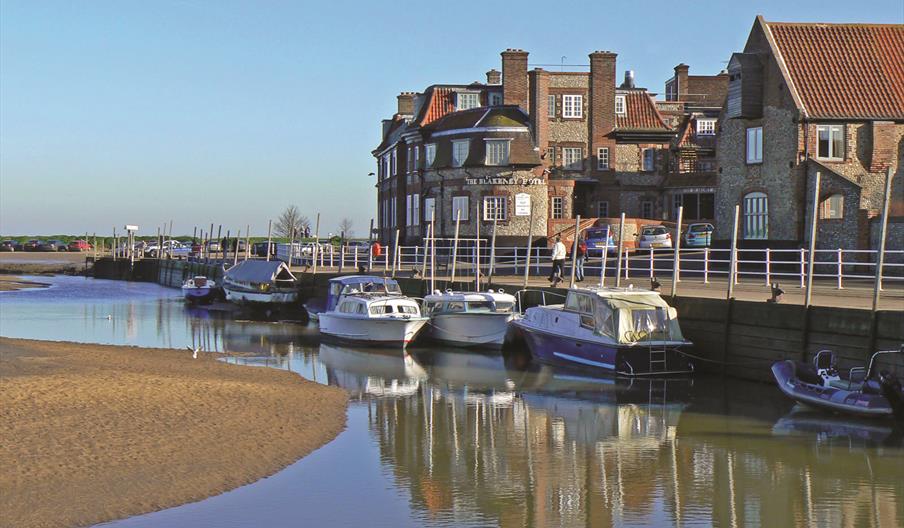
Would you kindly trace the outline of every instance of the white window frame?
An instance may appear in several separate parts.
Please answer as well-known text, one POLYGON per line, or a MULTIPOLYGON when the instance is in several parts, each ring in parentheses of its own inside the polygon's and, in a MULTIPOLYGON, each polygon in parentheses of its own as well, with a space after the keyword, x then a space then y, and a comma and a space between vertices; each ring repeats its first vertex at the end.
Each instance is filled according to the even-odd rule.
POLYGON ((656 149, 652 148, 644 148, 642 151, 642 170, 645 172, 654 172, 656 169, 656 159, 655 161, 656 153, 656 149))
POLYGON ((579 147, 562 147, 562 167, 566 170, 583 170, 583 149, 579 147), (570 154, 572 156, 576 155, 578 156, 569 162, 570 154))
POLYGON ((397 150, 394 148, 391 153, 390 162, 390 171, 393 177, 397 175, 397 150))
POLYGON ((763 162, 763 129, 762 125, 757 127, 750 127, 746 129, 746 164, 759 164, 763 162))
POLYGON ((436 151, 436 143, 425 144, 425 167, 432 167, 435 161, 436 151))
POLYGON ((840 193, 834 193, 820 202, 819 207, 819 219, 844 219, 844 195, 840 193))
POLYGON ((498 92, 491 92, 488 94, 489 106, 499 106, 503 104, 503 97, 502 93, 498 92))
POLYGON ((640 207, 641 217, 647 219, 652 219, 655 213, 654 204, 652 200, 642 200, 640 203, 640 207), (648 215, 646 209, 649 209, 649 213, 648 215))
POLYGON ((466 195, 462 196, 452 196, 452 212, 451 220, 454 222, 459 211, 461 211, 461 221, 469 221, 469 196, 466 195))
POLYGON ((470 148, 470 140, 466 139, 461 140, 452 140, 452 167, 462 167, 467 160, 470 148), (464 147, 463 152, 459 152, 459 148, 463 145, 464 147))
POLYGON ((406 161, 406 172, 409 173, 413 172, 414 168, 414 162, 415 158, 414 151, 415 147, 409 145, 408 149, 406 161))
POLYGON ((418 193, 406 195, 406 226, 416 226, 420 225, 420 197, 418 193))
POLYGON ((768 196, 762 192, 751 192, 744 195, 742 199, 743 227, 743 238, 749 240, 764 240, 768 239, 768 196))
POLYGON ((627 114, 626 103, 626 95, 615 95, 615 111, 616 115, 620 116, 624 116, 627 114))
POLYGON ((578 119, 583 118, 583 95, 567 94, 562 96, 563 101, 562 104, 562 117, 568 119, 578 119))
POLYGON ((716 127, 717 119, 713 118, 701 118, 697 120, 696 135, 701 136, 712 136, 716 134, 716 127))
POLYGON ((556 219, 560 219, 564 218, 565 208, 564 197, 560 196, 551 196, 551 202, 550 206, 551 210, 551 218, 556 219))
POLYGON ((492 139, 485 139, 485 165, 490 166, 504 166, 509 164, 510 150, 510 145, 511 139, 501 139, 496 138, 492 139))
POLYGON ((833 161, 843 161, 845 153, 845 134, 844 125, 816 125, 816 135, 817 143, 816 147, 817 159, 833 161), (826 156, 820 155, 820 133, 824 131, 828 133, 828 151, 826 156), (837 134, 839 136, 841 144, 841 153, 835 153, 835 143, 832 138, 837 134))
POLYGON ((609 202, 605 200, 597 202, 597 207, 598 217, 603 218, 609 218, 609 202))
POLYGON ((466 110, 480 107, 480 92, 458 92, 456 95, 456 111, 466 110))
POLYGON ((418 145, 414 145, 412 148, 413 154, 413 171, 417 171, 420 167, 419 166, 419 151, 420 149, 418 145))
POLYGON ((548 117, 552 118, 556 117, 556 95, 552 94, 548 94, 547 101, 548 117))
POLYGON ((609 147, 599 147, 597 151, 597 170, 607 170, 610 168, 609 153, 609 147))
POLYGON ((435 213, 436 203, 436 198, 430 197, 432 198, 425 198, 423 212, 424 210, 424 219, 425 223, 427 223, 434 219, 433 214, 435 213))
POLYGON ((507 197, 505 196, 490 195, 490 196, 483 196, 483 221, 493 221, 495 216, 495 220, 500 221, 505 221, 507 218, 507 197))

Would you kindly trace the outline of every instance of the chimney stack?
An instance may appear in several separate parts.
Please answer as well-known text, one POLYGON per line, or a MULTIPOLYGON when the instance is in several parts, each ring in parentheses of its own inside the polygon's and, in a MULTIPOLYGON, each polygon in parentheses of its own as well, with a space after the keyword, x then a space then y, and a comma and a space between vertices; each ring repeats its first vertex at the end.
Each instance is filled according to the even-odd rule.
POLYGON ((487 85, 500 85, 502 82, 502 75, 499 71, 494 68, 486 72, 487 85))
MULTIPOLYGON (((538 155, 542 155, 546 150, 548 146, 548 118, 549 73, 540 68, 536 68, 529 73, 530 105, 529 112, 530 120, 534 141, 534 146, 539 148, 538 155)), ((546 159, 544 165, 549 166, 551 160, 546 159)))
POLYGON ((528 52, 518 49, 511 49, 511 48, 501 53, 502 63, 503 105, 518 105, 524 112, 529 112, 527 64, 528 66, 528 52))
POLYGON ((678 100, 681 101, 685 101, 688 93, 688 76, 689 66, 682 63, 674 67, 675 77, 677 88, 676 92, 678 100))
POLYGON ((401 92, 397 97, 398 105, 397 114, 402 115, 413 116, 414 112, 414 106, 416 94, 415 92, 401 92))
POLYGON ((635 79, 633 70, 626 70, 623 85, 622 83, 621 88, 630 89, 635 89, 635 79))
POLYGON ((610 166, 614 166, 615 152, 615 145, 613 140, 608 137, 609 133, 615 128, 616 121, 615 110, 615 92, 616 60, 617 54, 609 51, 595 51, 589 55, 590 61, 590 104, 589 119, 590 143, 591 151, 588 156, 594 160, 592 164, 593 170, 597 168, 596 158, 598 149, 602 147, 609 147, 610 166))

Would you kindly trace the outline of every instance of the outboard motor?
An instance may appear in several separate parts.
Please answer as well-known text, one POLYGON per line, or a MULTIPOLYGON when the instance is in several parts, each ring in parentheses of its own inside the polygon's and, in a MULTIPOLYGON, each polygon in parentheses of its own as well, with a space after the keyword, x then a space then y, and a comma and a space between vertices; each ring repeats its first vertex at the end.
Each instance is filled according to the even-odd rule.
POLYGON ((884 372, 879 375, 880 381, 880 390, 882 394, 890 404, 895 419, 900 423, 904 423, 904 398, 902 398, 902 387, 900 381, 894 376, 888 372, 884 372))

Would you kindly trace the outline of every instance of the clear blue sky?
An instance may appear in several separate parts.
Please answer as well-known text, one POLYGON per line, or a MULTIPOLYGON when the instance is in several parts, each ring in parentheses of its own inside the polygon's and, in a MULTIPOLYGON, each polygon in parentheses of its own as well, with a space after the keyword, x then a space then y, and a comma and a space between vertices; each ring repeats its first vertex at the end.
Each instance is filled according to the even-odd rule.
POLYGON ((527 1, 513 2, 511 8, 489 2, 350 2, 114 1, 0 1, 0 234, 105 233, 126 223, 139 224, 146 235, 172 218, 177 233, 190 233, 195 225, 221 224, 233 230, 250 223, 255 234, 265 234, 267 221, 292 203, 313 219, 321 211, 323 232, 334 231, 343 215, 353 219, 356 233, 363 236, 375 210, 372 149, 379 143, 380 120, 393 114, 398 91, 419 90, 432 83, 481 81, 489 68, 499 68, 499 51, 512 46, 530 51, 530 63, 587 63, 587 53, 600 48, 618 52, 618 70, 635 69, 638 83, 659 92, 677 62, 689 63, 692 74, 712 74, 723 68, 731 53, 742 47, 757 13, 770 20, 904 23, 904 0, 835 1, 787 0, 760 2, 697 1, 591 2, 580 4, 527 1))

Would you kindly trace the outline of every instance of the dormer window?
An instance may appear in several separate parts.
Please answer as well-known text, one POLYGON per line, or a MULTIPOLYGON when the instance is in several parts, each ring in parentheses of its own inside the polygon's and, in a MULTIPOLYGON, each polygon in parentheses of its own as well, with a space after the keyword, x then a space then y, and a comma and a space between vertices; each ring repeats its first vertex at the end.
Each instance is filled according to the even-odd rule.
POLYGON ((627 114, 626 106, 626 102, 625 95, 616 95, 615 102, 615 111, 616 115, 623 116, 627 114))
POLYGON ((479 93, 475 92, 458 92, 456 99, 456 110, 459 111, 480 107, 479 97, 479 93))
POLYGON ((696 134, 700 136, 708 136, 715 135, 716 123, 716 119, 698 119, 697 122, 696 134))
POLYGON ((489 95, 489 106, 499 106, 503 104, 503 98, 501 93, 497 92, 491 92, 489 95))
POLYGON ((463 166, 469 154, 469 148, 470 140, 456 140, 452 142, 452 163, 453 167, 459 167, 463 166))
POLYGON ((827 160, 839 161, 844 159, 844 129, 843 125, 819 125, 816 127, 818 140, 817 151, 817 158, 827 160))

